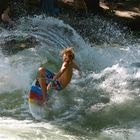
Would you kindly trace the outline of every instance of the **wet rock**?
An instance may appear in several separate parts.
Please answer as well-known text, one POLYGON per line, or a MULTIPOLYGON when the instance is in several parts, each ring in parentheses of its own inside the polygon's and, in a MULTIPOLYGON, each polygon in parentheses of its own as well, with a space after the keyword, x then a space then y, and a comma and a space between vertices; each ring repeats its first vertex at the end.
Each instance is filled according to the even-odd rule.
POLYGON ((32 48, 36 46, 38 42, 37 41, 35 37, 33 36, 25 36, 27 37, 19 36, 9 36, 5 38, 4 37, 3 42, 0 42, 1 49, 4 55, 12 55, 17 53, 18 52, 28 48, 32 48))

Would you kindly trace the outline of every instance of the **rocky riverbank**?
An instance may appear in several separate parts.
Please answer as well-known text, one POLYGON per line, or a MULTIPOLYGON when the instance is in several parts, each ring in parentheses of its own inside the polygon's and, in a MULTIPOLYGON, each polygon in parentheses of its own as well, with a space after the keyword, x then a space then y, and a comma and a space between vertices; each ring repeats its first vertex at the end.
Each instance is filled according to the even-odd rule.
POLYGON ((114 13, 111 13, 107 10, 105 10, 101 8, 99 12, 95 13, 91 12, 86 13, 88 14, 77 12, 70 10, 63 11, 62 14, 60 14, 58 18, 62 19, 64 22, 70 25, 85 39, 92 43, 92 42, 96 43, 95 42, 100 44, 104 42, 99 41, 102 40, 102 41, 105 39, 102 39, 98 36, 97 35, 98 33, 94 31, 99 31, 105 29, 101 23, 102 22, 107 22, 103 25, 107 24, 106 26, 112 25, 114 26, 118 26, 115 28, 119 28, 125 32, 133 34, 136 38, 139 38, 140 34, 140 16, 138 15, 134 18, 127 17, 123 17, 119 16, 114 13), (96 28, 96 30, 93 29, 96 28))
MULTIPOLYGON (((102 39, 99 33, 103 30, 108 26, 112 25, 123 30, 129 34, 129 32, 133 33, 135 36, 139 38, 140 34, 140 11, 138 3, 136 6, 136 2, 133 2, 133 4, 129 3, 117 3, 113 13, 110 12, 108 6, 105 2, 101 2, 99 11, 88 11, 87 13, 84 11, 79 11, 75 10, 72 6, 68 4, 66 7, 61 7, 59 15, 55 16, 55 17, 60 19, 71 26, 86 40, 90 42, 96 44, 94 43, 100 44, 105 43, 102 41, 109 42, 110 42, 110 38, 106 39, 106 41, 103 37, 102 39), (104 25, 100 23, 105 22, 104 25)), ((11 38, 6 39, 4 43, 1 43, 1 45, 2 49, 5 54, 12 54, 24 49, 31 47, 35 47, 36 42, 35 38, 29 37, 24 38, 20 39, 16 39, 9 37, 11 38), (15 41, 17 40, 22 40, 20 41, 15 41)), ((15 8, 15 15, 19 15, 23 16, 28 15, 27 11, 24 13, 20 13, 24 11, 24 9, 19 10, 20 5, 19 7, 15 8)), ((40 14, 41 14, 39 10, 29 13, 33 15, 40 14)), ((20 17, 14 16, 16 17, 13 17, 15 20, 20 17)), ((109 36, 113 38, 113 35, 109 35, 109 36)), ((115 43, 116 39, 114 36, 114 41, 115 43)))

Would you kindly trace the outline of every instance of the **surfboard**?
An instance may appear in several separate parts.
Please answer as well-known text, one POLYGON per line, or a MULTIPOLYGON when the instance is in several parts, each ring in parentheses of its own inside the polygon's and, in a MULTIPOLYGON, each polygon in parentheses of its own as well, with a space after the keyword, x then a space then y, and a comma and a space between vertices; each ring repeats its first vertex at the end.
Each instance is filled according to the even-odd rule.
POLYGON ((45 112, 44 108, 43 99, 43 94, 40 86, 38 81, 36 80, 34 80, 31 86, 31 89, 30 89, 28 98, 29 110, 33 117, 37 119, 41 119, 44 115, 44 110, 45 112))

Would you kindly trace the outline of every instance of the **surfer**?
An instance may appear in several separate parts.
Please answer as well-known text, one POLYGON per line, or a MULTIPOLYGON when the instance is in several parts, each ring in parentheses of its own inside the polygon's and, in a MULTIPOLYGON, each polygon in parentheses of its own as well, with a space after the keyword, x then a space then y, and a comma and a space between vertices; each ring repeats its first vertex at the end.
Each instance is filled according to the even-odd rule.
POLYGON ((43 68, 45 67, 40 67, 39 70, 39 76, 38 80, 41 88, 42 89, 43 97, 43 102, 45 102, 47 98, 47 94, 46 94, 48 90, 52 87, 57 90, 61 90, 65 88, 70 82, 73 74, 73 68, 78 70, 79 74, 80 77, 81 73, 81 72, 79 68, 75 62, 74 60, 75 56, 74 53, 73 48, 69 47, 70 48, 66 48, 60 52, 61 56, 62 56, 63 62, 61 67, 59 71, 55 74, 47 69, 43 68))

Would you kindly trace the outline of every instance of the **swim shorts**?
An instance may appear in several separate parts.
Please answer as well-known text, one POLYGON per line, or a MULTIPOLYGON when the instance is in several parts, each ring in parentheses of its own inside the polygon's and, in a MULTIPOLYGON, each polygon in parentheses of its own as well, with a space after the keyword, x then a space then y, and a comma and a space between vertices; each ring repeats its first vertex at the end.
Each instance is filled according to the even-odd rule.
MULTIPOLYGON (((45 80, 46 78, 46 87, 51 81, 52 82, 51 84, 51 87, 55 89, 56 90, 62 90, 62 87, 59 81, 58 80, 53 80, 54 79, 52 78, 56 75, 54 73, 47 69, 46 68, 45 76, 46 74, 45 80), (52 80, 54 81, 53 82, 52 81, 52 80)), ((36 85, 39 85, 40 87, 38 80, 36 81, 36 85)))

